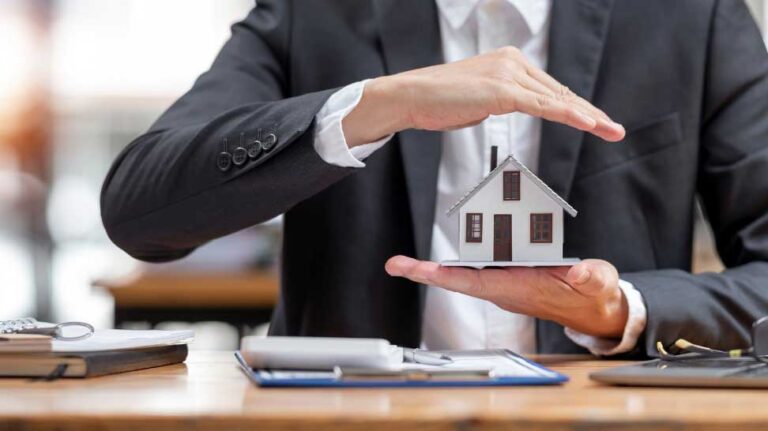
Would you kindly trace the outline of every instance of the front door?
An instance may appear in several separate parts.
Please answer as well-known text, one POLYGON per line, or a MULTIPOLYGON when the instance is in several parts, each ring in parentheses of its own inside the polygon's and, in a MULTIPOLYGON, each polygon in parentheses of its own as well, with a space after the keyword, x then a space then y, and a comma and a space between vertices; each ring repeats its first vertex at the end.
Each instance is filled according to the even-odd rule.
POLYGON ((511 215, 507 214, 496 214, 494 217, 494 261, 512 261, 512 239, 511 235, 512 231, 511 220, 511 215))

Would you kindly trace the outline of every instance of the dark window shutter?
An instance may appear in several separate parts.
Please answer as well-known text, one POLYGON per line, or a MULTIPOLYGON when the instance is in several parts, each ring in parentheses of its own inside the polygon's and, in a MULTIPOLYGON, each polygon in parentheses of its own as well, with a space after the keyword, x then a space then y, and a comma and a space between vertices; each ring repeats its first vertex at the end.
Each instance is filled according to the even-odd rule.
POLYGON ((530 216, 530 243, 552 243, 553 233, 553 217, 551 213, 532 213, 530 216))
POLYGON ((504 171, 503 174, 503 200, 508 201, 520 201, 520 171, 504 171))
POLYGON ((465 242, 470 243, 482 243, 482 228, 483 220, 482 222, 483 215, 480 213, 467 213, 466 216, 465 229, 466 233, 465 238, 465 242))

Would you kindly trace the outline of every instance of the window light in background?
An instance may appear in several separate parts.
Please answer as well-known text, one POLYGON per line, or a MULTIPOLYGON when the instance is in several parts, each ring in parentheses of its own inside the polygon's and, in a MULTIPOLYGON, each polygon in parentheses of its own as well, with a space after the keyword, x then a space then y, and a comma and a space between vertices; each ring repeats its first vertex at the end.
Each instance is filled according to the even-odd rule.
POLYGON ((56 20, 52 30, 53 50, 53 90, 59 97, 92 98, 163 98, 171 101, 189 88, 199 74, 206 70, 230 32, 230 25, 236 20, 242 19, 253 5, 254 1, 180 0, 148 1, 144 0, 126 0, 107 2, 100 0, 64 0, 56 3, 56 20))
POLYGON ((48 224, 56 246, 52 261, 53 311, 58 320, 86 320, 100 327, 111 326, 113 301, 104 292, 91 287, 92 280, 126 275, 137 269, 137 263, 110 243, 102 227, 99 211, 100 184, 117 152, 146 129, 161 112, 192 85, 197 76, 209 67, 219 49, 229 36, 231 23, 244 18, 254 1, 180 0, 149 1, 143 0, 122 0, 118 2, 105 2, 101 0, 60 0, 53 3, 51 73, 51 85, 56 118, 54 138, 54 175, 47 214, 48 224))
POLYGON ((46 61, 48 54, 44 28, 45 10, 39 1, 5 0, 0 3, 0 299, 0 316, 17 316, 30 313, 34 309, 35 260, 40 254, 36 243, 30 241, 28 237, 32 223, 29 213, 40 207, 44 197, 45 188, 39 178, 24 169, 35 171, 46 162, 39 161, 37 152, 41 149, 38 145, 47 133, 46 113, 39 111, 47 89, 47 72, 46 61), (35 166, 28 166, 30 159, 35 166))

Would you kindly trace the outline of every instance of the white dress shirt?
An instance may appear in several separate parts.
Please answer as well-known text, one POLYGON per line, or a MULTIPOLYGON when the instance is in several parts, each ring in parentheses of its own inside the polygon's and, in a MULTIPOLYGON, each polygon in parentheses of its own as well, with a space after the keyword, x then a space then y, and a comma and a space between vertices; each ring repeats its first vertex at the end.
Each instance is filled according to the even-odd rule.
MULTIPOLYGON (((439 167, 435 214, 431 248, 431 260, 438 261, 458 259, 459 224, 455 217, 448 217, 445 212, 490 171, 490 146, 498 146, 500 161, 510 153, 535 172, 538 166, 542 120, 524 114, 514 113, 500 116, 492 116, 478 126, 443 133, 443 150, 439 167)), ((509 45, 518 47, 533 64, 542 69, 546 68, 548 53, 548 34, 551 0, 437 0, 443 52, 446 63, 460 60, 509 45)), ((535 320, 531 317, 502 310, 490 302, 430 286, 427 291, 422 334, 423 347, 431 349, 507 348, 520 353, 536 353, 535 320)), ((340 122, 358 103, 362 95, 366 80, 347 86, 332 95, 317 115, 317 125, 314 146, 321 158, 328 163, 346 167, 364 168, 363 160, 390 140, 391 135, 376 142, 348 149, 340 122)), ((619 284, 629 303, 629 318, 621 340, 602 339, 566 329, 566 334, 576 343, 599 355, 616 354, 632 350, 645 327, 646 311, 641 295, 631 284, 622 280, 619 284)))

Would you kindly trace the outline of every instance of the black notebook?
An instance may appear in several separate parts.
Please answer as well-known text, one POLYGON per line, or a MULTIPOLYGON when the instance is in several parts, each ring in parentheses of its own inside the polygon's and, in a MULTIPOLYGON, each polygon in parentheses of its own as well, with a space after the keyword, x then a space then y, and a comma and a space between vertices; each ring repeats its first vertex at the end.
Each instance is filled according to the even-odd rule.
POLYGON ((187 344, 180 344, 148 348, 117 350, 93 352, 73 352, 4 353, 0 355, 0 377, 36 377, 53 379, 61 377, 92 377, 138 370, 180 363, 186 359, 188 352, 187 344))

